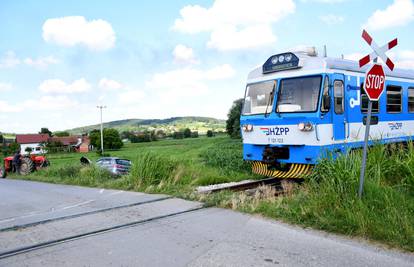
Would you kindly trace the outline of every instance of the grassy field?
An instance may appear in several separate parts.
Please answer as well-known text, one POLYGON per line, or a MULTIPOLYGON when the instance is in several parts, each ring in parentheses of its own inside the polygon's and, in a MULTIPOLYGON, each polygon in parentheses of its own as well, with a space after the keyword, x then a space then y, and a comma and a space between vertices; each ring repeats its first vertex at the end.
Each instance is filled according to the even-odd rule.
MULTIPOLYGON (((218 136, 211 138, 204 137, 181 140, 166 140, 148 143, 126 144, 124 148, 118 151, 109 151, 110 155, 133 160, 133 167, 130 175, 115 179, 107 173, 95 168, 80 168, 80 158, 83 154, 72 153, 50 154, 48 158, 52 164, 49 168, 36 172, 24 178, 56 183, 75 184, 87 186, 96 186, 150 192, 161 192, 181 196, 193 193, 195 186, 249 179, 255 176, 250 173, 250 167, 242 161, 242 148, 240 140, 232 140, 224 136, 218 136)), ((83 155, 94 161, 100 157, 94 151, 83 155)))
MULTIPOLYGON (((60 154, 48 155, 52 165, 47 169, 35 173, 24 178, 41 181, 139 191, 154 193, 158 192, 201 201, 211 205, 228 208, 250 213, 254 213, 296 224, 376 241, 409 251, 414 251, 414 149, 411 143, 408 148, 376 146, 371 149, 368 157, 365 193, 361 201, 357 196, 357 192, 361 157, 360 152, 355 152, 342 156, 335 160, 329 158, 322 160, 313 173, 301 186, 294 186, 288 194, 276 197, 273 189, 264 188, 253 196, 242 193, 223 192, 210 195, 199 195, 194 192, 196 186, 254 178, 260 178, 250 173, 250 167, 242 161, 242 148, 240 140, 233 140, 222 135, 212 138, 203 137, 192 139, 159 141, 150 143, 129 144, 121 150, 110 152, 111 156, 117 156, 133 160, 134 165, 130 175, 115 179, 106 172, 94 167, 80 167, 79 160, 81 154, 60 154)), ((97 153, 88 153, 87 157, 93 160, 98 158, 97 153)))

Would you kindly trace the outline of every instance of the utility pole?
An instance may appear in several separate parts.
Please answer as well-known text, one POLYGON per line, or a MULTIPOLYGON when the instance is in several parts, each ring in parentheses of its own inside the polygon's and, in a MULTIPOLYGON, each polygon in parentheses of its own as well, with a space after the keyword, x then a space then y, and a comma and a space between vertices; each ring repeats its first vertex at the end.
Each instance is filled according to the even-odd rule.
POLYGON ((102 156, 104 152, 103 139, 103 128, 102 111, 103 109, 107 107, 101 105, 96 107, 100 109, 100 125, 101 141, 101 154, 102 156))

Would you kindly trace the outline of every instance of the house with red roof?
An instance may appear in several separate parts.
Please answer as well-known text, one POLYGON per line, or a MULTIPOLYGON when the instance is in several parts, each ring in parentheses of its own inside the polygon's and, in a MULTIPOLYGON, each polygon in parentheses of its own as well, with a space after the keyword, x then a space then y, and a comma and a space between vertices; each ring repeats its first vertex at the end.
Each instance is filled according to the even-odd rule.
POLYGON ((29 149, 30 148, 33 154, 38 154, 45 153, 44 147, 43 144, 47 143, 49 139, 49 135, 47 134, 17 134, 16 137, 16 142, 21 145, 20 146, 20 150, 22 154, 27 154, 29 149))
POLYGON ((59 150, 57 151, 73 151, 85 153, 90 151, 90 140, 88 136, 73 136, 55 137, 51 137, 47 134, 17 134, 16 137, 16 142, 20 145, 22 154, 27 154, 29 149, 28 148, 32 151, 31 154, 40 154, 48 152, 44 148, 44 144, 49 143, 53 143, 58 144, 59 150))

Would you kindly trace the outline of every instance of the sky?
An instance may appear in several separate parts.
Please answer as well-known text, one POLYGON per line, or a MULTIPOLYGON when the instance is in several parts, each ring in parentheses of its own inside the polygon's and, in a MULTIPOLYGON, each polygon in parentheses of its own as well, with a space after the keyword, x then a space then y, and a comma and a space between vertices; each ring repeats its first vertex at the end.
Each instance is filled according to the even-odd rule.
POLYGON ((105 105, 103 112, 104 121, 108 121, 132 118, 166 118, 178 116, 205 116, 225 119, 233 101, 243 97, 247 75, 253 68, 264 63, 271 55, 302 47, 315 46, 321 53, 323 46, 327 46, 328 56, 357 59, 371 52, 371 48, 361 39, 362 29, 366 29, 380 46, 398 36, 399 45, 387 54, 399 67, 414 69, 414 0, 226 0, 206 1, 184 0, 150 1, 74 0, 70 1, 28 0, 1 0, 0 8, 0 132, 15 133, 27 133, 38 132, 42 126, 54 131, 99 123, 99 111, 96 105, 105 105))

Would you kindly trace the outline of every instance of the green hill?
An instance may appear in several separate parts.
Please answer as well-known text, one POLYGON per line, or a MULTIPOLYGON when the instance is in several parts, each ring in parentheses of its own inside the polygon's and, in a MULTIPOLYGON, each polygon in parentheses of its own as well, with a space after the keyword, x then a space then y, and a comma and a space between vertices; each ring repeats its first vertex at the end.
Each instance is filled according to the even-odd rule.
MULTIPOLYGON (((193 131, 199 131, 199 133, 204 133, 208 130, 219 131, 225 131, 225 120, 218 119, 205 117, 171 117, 173 118, 161 119, 129 119, 113 121, 104 123, 103 126, 105 128, 114 128, 121 132, 124 131, 134 131, 157 130, 162 130, 168 133, 181 130, 179 129, 189 128, 193 131)), ((72 134, 79 134, 86 133, 94 129, 100 129, 100 124, 95 125, 87 126, 66 130, 72 134)))

